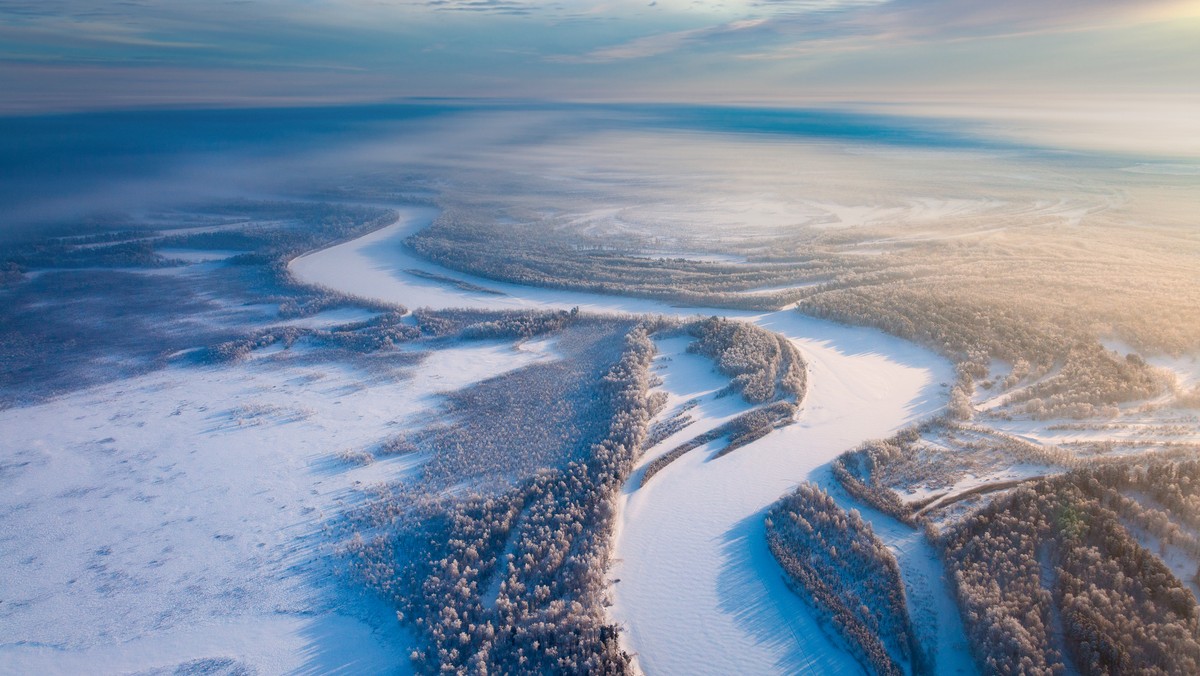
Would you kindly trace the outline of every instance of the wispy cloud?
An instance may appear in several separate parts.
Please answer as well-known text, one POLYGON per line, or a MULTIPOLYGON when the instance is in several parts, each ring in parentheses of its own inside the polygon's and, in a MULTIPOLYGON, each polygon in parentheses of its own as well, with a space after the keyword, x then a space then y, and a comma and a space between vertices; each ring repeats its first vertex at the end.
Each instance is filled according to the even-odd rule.
POLYGON ((1004 2, 966 2, 962 0, 756 0, 745 5, 751 16, 699 28, 653 33, 580 53, 548 55, 547 60, 559 63, 602 63, 655 57, 680 51, 738 47, 731 56, 743 59, 783 59, 822 53, 871 49, 883 44, 901 44, 929 41, 946 41, 1086 30, 1144 18, 1161 18, 1162 10, 1181 5, 1180 0, 1060 0, 1051 4, 1040 0, 1008 0, 1004 2))
POLYGON ((427 0, 425 6, 438 11, 482 13, 514 15, 529 15, 538 11, 538 5, 514 0, 427 0))
POLYGON ((1180 0, 1060 0, 1048 3, 1043 0, 1006 0, 1002 3, 955 0, 892 0, 881 4, 851 7, 839 12, 828 12, 800 19, 794 16, 778 16, 773 19, 776 31, 783 39, 742 55, 747 57, 786 58, 836 49, 851 51, 876 48, 882 44, 893 45, 1074 32, 1112 26, 1158 16, 1152 10, 1181 5, 1180 0))
POLYGON ((690 45, 707 43, 737 35, 743 35, 768 24, 767 19, 745 19, 705 28, 668 32, 642 37, 618 44, 593 50, 582 55, 557 55, 546 57, 550 61, 565 63, 599 63, 651 57, 678 50, 690 45))

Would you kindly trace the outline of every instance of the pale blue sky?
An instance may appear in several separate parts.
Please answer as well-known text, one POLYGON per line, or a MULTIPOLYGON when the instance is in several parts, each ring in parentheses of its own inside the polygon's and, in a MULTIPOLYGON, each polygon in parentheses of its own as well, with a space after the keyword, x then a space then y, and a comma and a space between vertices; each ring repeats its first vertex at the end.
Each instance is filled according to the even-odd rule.
POLYGON ((0 110, 11 113, 165 105, 261 105, 389 100, 408 97, 468 97, 807 104, 821 101, 1045 103, 1056 100, 1126 100, 1130 97, 1191 106, 1200 91, 1200 0, 769 0, 713 2, 678 0, 528 2, 513 0, 0 0, 0 110))

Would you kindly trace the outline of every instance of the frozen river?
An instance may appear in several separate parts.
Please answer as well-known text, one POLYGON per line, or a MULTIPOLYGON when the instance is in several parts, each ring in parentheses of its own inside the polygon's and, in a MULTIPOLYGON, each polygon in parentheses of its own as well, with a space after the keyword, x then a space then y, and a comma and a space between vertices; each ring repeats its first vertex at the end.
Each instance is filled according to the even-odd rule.
MULTIPOLYGON (((927 351, 881 333, 808 318, 790 310, 762 313, 676 307, 657 301, 522 286, 478 278, 442 268, 405 250, 403 239, 431 223, 433 210, 404 208, 397 223, 351 241, 295 259, 290 268, 300 281, 413 308, 560 309, 575 307, 594 312, 722 315, 753 323, 788 337, 802 352, 809 365, 808 393, 798 422, 718 460, 703 448, 684 456, 637 490, 638 472, 624 491, 617 533, 613 617, 624 628, 623 641, 649 674, 858 672, 859 666, 843 651, 835 649, 806 606, 786 585, 766 546, 761 519, 767 507, 796 484, 810 478, 836 456, 867 439, 884 436, 943 407, 951 365, 927 351), (503 294, 474 291, 411 273, 415 270, 478 285, 503 294)), ((706 403, 720 385, 706 361, 688 358, 679 342, 662 341, 660 370, 673 407, 695 397, 702 399, 694 425, 649 451, 642 463, 735 413, 706 403)))

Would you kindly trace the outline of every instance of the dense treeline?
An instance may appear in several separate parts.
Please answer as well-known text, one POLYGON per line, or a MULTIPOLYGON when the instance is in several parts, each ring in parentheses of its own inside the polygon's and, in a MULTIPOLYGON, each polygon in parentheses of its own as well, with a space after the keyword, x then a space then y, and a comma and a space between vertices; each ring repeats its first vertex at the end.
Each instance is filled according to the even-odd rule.
POLYGON ((801 403, 804 395, 807 375, 805 364, 797 349, 786 338, 749 323, 730 320, 715 316, 692 324, 688 327, 690 334, 697 339, 687 347, 690 352, 699 353, 714 360, 719 371, 732 378, 730 389, 741 394, 748 403, 756 404, 789 398, 797 404, 801 403))
POLYGON ((716 453, 715 457, 721 457, 764 436, 773 430, 792 423, 794 420, 797 407, 792 401, 778 401, 751 410, 738 416, 719 427, 723 436, 727 436, 728 441, 724 447, 716 453))
MULTIPOLYGON (((424 335, 432 337, 444 337, 453 336, 478 339, 498 339, 527 338, 557 331, 580 321, 582 316, 576 307, 570 310, 542 311, 496 311, 461 309, 437 310, 419 309, 413 312, 414 321, 424 335)), ((664 318, 646 319, 655 326, 665 326, 674 320, 664 318)), ((590 321, 607 321, 602 317, 592 315, 590 321)))
POLYGON ((823 614, 828 616, 838 632, 848 643, 852 654, 873 673, 900 676, 906 673, 902 665, 921 661, 906 605, 905 594, 898 565, 894 557, 856 510, 848 513, 841 509, 831 497, 814 484, 805 483, 771 507, 765 520, 768 543, 771 551, 786 573, 793 587, 823 614))
POLYGON ((1098 345, 1084 344, 1069 350, 1062 368, 1054 376, 1013 393, 1008 399, 1008 404, 1019 404, 1016 409, 1038 419, 1059 417, 1086 418, 1099 416, 1114 417, 1120 413, 1116 403, 1146 399, 1166 391, 1171 381, 1163 374, 1149 367, 1143 359, 1132 353, 1122 358, 1098 345))
POLYGON ((1192 594, 1157 556, 1141 546, 1122 523, 1120 488, 1149 488, 1162 495, 1194 495, 1192 477, 1200 477, 1196 462, 1140 469, 1116 464, 1035 482, 991 503, 938 537, 978 662, 993 673, 1060 673, 1066 658, 1083 674, 1136 673, 1196 673, 1200 668, 1200 611, 1192 594))
POLYGON ((596 385, 622 354, 623 338, 633 325, 628 321, 586 321, 556 333, 555 348, 562 358, 523 367, 447 395, 434 417, 437 422, 407 436, 414 443, 432 454, 423 468, 423 478, 431 489, 472 479, 474 490, 481 491, 497 481, 505 487, 513 481, 527 479, 540 470, 560 467, 571 461, 583 459, 606 432, 612 413, 605 398, 597 396, 596 385))
POLYGON ((1118 404, 1162 394, 1166 383, 1144 362, 1131 362, 1102 348, 1097 338, 1116 335, 1139 349, 1175 352, 1200 350, 1200 289, 1186 272, 1194 266, 1183 258, 1195 249, 1170 228, 1147 229, 1144 240, 1131 240, 1128 229, 1103 227, 1091 231, 1085 246, 1075 232, 1004 222, 1002 228, 1018 227, 1023 238, 983 238, 984 245, 966 247, 956 237, 973 242, 980 225, 937 223, 932 235, 907 241, 902 230, 880 226, 858 229, 798 229, 760 241, 723 240, 726 252, 745 252, 744 263, 639 255, 639 249, 654 250, 654 227, 621 229, 621 241, 573 228, 565 216, 544 224, 524 210, 503 223, 495 218, 497 203, 456 198, 432 227, 408 240, 415 251, 449 267, 496 279, 532 285, 658 298, 681 304, 772 310, 795 303, 807 314, 880 329, 939 351, 960 367, 949 410, 958 420, 972 417, 970 399, 975 383, 990 378, 995 359, 1010 365, 1011 373, 987 384, 1002 390, 1037 382, 1037 388, 1013 397, 1008 412, 1038 418, 1112 416, 1118 404), (864 241, 876 255, 858 255, 864 241), (1056 256, 1054 266, 1040 265, 1047 255, 1056 256))
MULTIPOLYGON (((260 349, 274 345, 290 347, 303 339, 313 345, 336 348, 359 353, 372 352, 419 340, 433 341, 453 339, 474 340, 527 338, 554 333, 571 326, 607 326, 612 320, 597 316, 581 316, 577 310, 492 312, 471 310, 432 311, 423 309, 414 312, 410 323, 404 310, 389 306, 373 306, 381 313, 372 318, 326 328, 315 328, 286 325, 273 326, 205 348, 199 355, 200 361, 213 362, 237 361, 260 349)), ((358 304, 352 299, 343 299, 346 304, 358 304)))
POLYGON ((1000 312, 963 305, 938 306, 921 299, 911 299, 912 304, 904 306, 905 296, 894 297, 885 291, 838 290, 807 299, 799 307, 806 313, 849 323, 872 326, 938 350, 957 363, 959 376, 951 393, 950 414, 959 419, 969 419, 973 413, 968 402, 976 381, 986 377, 992 358, 1015 364, 1012 374, 1000 384, 1002 389, 1015 386, 1023 379, 1047 378, 1007 398, 1014 411, 1041 419, 1057 417, 1087 418, 1099 415, 1112 416, 1117 414, 1116 403, 1149 398, 1166 390, 1168 381, 1142 360, 1121 358, 1081 334, 1068 332, 1059 327, 1047 329, 1000 312))
MULTIPOLYGON (((1200 563, 1200 461, 1195 460, 1195 451, 1183 454, 1186 459, 1178 462, 1153 462, 1146 465, 1118 464, 1114 463, 1096 468, 1091 473, 1097 484, 1092 487, 1104 505, 1121 516, 1122 522, 1141 528, 1158 538, 1161 547, 1177 547, 1189 555, 1194 563, 1200 563)), ((1193 581, 1200 582, 1200 570, 1190 576, 1193 581)))
POLYGON ((432 673, 577 673, 614 674, 630 672, 630 657, 619 648, 616 627, 608 624, 603 613, 615 497, 634 465, 655 410, 649 392, 654 346, 644 325, 630 330, 618 358, 594 386, 593 395, 608 412, 605 432, 580 455, 568 450, 562 465, 550 464, 508 489, 491 495, 445 493, 397 487, 376 499, 357 516, 356 524, 376 537, 354 539, 348 544, 361 578, 392 600, 426 645, 412 654, 417 668, 432 673))
POLYGON ((738 264, 640 255, 635 251, 617 251, 580 237, 561 237, 552 232, 540 231, 533 237, 520 237, 513 227, 499 228, 494 221, 477 219, 472 211, 447 207, 431 227, 409 238, 406 243, 417 253, 448 268, 493 279, 532 286, 560 288, 589 292, 646 297, 691 305, 754 309, 773 309, 797 300, 793 291, 745 293, 759 288, 806 284, 824 277, 821 270, 805 264, 738 264))
POLYGON ((364 353, 388 348, 421 338, 422 334, 419 328, 403 323, 404 313, 400 311, 390 311, 361 322, 355 322, 323 329, 285 325, 270 327, 256 331, 249 335, 207 347, 197 354, 200 361, 217 363, 237 361, 246 357, 254 351, 275 345, 289 348, 302 339, 312 345, 337 348, 353 352, 364 353))

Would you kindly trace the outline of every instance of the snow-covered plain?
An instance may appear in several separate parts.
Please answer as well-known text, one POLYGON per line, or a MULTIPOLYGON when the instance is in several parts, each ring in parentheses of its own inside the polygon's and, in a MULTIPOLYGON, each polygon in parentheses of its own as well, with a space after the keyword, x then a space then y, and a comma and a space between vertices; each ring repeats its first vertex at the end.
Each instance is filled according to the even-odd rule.
POLYGON ((339 460, 340 452, 369 450, 381 440, 409 426, 411 417, 435 405, 437 395, 555 355, 544 341, 516 348, 507 343, 476 343, 430 351, 419 364, 396 368, 312 360, 317 354, 280 354, 226 366, 171 366, 165 370, 64 396, 39 405, 0 411, 0 473, 7 489, 0 495, 0 560, 0 674, 173 673, 182 665, 186 673, 391 673, 407 671, 406 639, 388 608, 341 585, 331 566, 324 528, 357 493, 354 487, 402 478, 422 461, 419 456, 402 456, 361 466, 339 460))
MULTIPOLYGON (((396 224, 364 237, 295 259, 290 268, 300 280, 372 299, 401 303, 408 307, 561 308, 576 306, 588 311, 720 315, 752 322, 791 338, 809 362, 809 392, 797 423, 720 459, 711 459, 712 449, 700 448, 678 459, 641 489, 636 471, 626 490, 617 534, 613 618, 623 626, 625 643, 649 674, 855 672, 860 668, 817 623, 808 607, 787 587, 764 539, 762 519, 766 508, 796 484, 811 477, 836 456, 868 438, 882 437, 943 407, 952 372, 948 363, 921 349, 878 332, 811 319, 790 311, 756 313, 673 307, 654 301, 522 287, 451 272, 407 253, 401 241, 430 222, 431 210, 407 209, 396 224), (414 267, 504 292, 504 297, 469 291, 405 273, 414 267)), ((702 403, 690 412, 698 421, 649 452, 645 460, 737 413, 735 404, 710 401, 717 384, 708 362, 682 353, 682 341, 661 345, 670 358, 663 370, 671 407, 697 397, 702 403)), ((942 670, 953 674, 963 664, 949 659, 942 670)), ((953 639, 940 634, 938 648, 953 639)))

